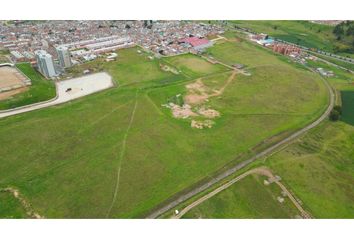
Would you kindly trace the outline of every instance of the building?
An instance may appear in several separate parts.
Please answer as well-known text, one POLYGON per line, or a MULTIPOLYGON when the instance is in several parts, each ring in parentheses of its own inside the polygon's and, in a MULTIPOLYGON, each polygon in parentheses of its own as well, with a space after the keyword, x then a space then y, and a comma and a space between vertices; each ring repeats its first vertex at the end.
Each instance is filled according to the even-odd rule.
POLYGON ((10 54, 11 54, 11 58, 17 62, 20 62, 25 60, 25 56, 18 51, 11 51, 10 54))
POLYGON ((50 78, 56 76, 55 68, 54 67, 54 63, 51 55, 49 54, 44 50, 36 50, 35 53, 37 64, 38 69, 45 77, 50 78))
POLYGON ((300 48, 293 45, 284 44, 280 43, 278 43, 273 45, 273 51, 284 55, 290 55, 297 56, 302 53, 300 48))
POLYGON ((63 46, 58 46, 56 49, 60 66, 63 68, 67 68, 71 66, 72 65, 71 61, 70 52, 68 48, 69 47, 63 46))
POLYGON ((181 43, 186 43, 190 45, 190 46, 194 48, 194 50, 199 51, 203 50, 204 49, 213 45, 213 42, 210 41, 204 38, 192 37, 188 37, 190 38, 185 38, 178 41, 181 43))

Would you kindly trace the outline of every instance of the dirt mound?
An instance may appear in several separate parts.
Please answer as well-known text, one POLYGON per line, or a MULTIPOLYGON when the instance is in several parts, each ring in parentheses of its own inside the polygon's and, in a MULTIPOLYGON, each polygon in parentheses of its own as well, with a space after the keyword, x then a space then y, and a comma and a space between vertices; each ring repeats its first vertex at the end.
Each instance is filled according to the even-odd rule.
POLYGON ((199 109, 198 112, 201 115, 207 118, 213 118, 221 116, 219 115, 221 114, 217 111, 213 109, 207 109, 203 107, 199 109))
POLYGON ((191 106, 187 104, 182 105, 184 106, 179 106, 179 105, 172 103, 170 103, 166 106, 172 110, 172 113, 175 118, 181 118, 183 119, 188 118, 192 116, 196 116, 199 115, 192 111, 191 106))
POLYGON ((198 120, 192 120, 191 123, 191 127, 194 128, 200 129, 207 128, 211 128, 215 123, 214 121, 210 120, 196 121, 198 120))

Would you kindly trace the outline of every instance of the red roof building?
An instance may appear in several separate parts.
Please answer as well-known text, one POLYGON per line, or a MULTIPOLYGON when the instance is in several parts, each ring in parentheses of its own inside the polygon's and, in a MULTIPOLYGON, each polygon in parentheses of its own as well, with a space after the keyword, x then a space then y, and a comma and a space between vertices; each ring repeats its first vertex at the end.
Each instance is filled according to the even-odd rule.
POLYGON ((201 45, 208 44, 209 42, 209 40, 205 39, 201 39, 197 37, 188 37, 190 38, 185 38, 180 40, 180 42, 182 42, 189 43, 192 47, 196 47, 201 45))

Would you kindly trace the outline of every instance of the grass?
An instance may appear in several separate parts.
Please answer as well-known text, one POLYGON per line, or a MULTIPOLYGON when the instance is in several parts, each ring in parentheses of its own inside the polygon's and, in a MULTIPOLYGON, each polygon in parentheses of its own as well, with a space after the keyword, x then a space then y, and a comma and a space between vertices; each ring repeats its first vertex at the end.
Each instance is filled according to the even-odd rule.
POLYGON ((321 58, 325 60, 333 63, 339 66, 341 66, 347 69, 354 71, 354 63, 350 63, 339 60, 338 60, 335 58, 330 57, 319 54, 314 53, 310 53, 313 55, 321 58))
POLYGON ((354 110, 353 112, 354 106, 354 91, 341 91, 342 110, 342 114, 341 119, 342 121, 354 126, 354 110))
POLYGON ((254 219, 261 218, 294 218, 298 215, 300 215, 297 209, 289 199, 285 197, 283 203, 278 202, 277 197, 281 196, 281 189, 274 183, 268 186, 264 185, 263 181, 266 177, 255 175, 250 175, 236 183, 227 189, 202 203, 188 212, 182 218, 250 218, 254 219))
POLYGON ((203 130, 191 129, 189 120, 174 119, 169 109, 162 107, 170 98, 186 91, 185 84, 201 78, 210 84, 215 81, 216 86, 225 81, 231 71, 219 65, 214 65, 196 56, 188 55, 150 60, 145 53, 138 53, 136 48, 120 50, 116 61, 106 63, 101 59, 72 68, 70 74, 74 76, 89 68, 94 71, 104 70, 111 74, 118 87, 101 92, 64 104, 7 118, 0 120, 0 140, 2 144, 0 151, 0 187, 15 186, 29 201, 36 212, 50 218, 105 218, 111 203, 117 182, 117 172, 120 172, 117 197, 109 218, 135 218, 142 217, 159 204, 195 183, 203 180, 207 176, 211 176, 226 165, 240 161, 237 156, 249 151, 264 140, 280 133, 293 131, 317 117, 327 104, 327 92, 317 75, 295 67, 269 52, 259 48, 253 49, 243 43, 236 54, 239 62, 253 67, 251 76, 237 75, 221 97, 209 99, 209 105, 222 113, 213 128, 203 130), (160 61, 167 62, 182 72, 178 75, 160 70, 160 61), (129 132, 127 130, 136 100, 137 106, 129 132), (238 54, 246 56, 248 51, 255 51, 247 58, 239 58, 238 54), (259 59, 272 64, 263 67, 259 59), (120 157, 125 145, 124 156, 120 157), (126 143, 123 142, 127 133, 126 143))
POLYGON ((136 88, 137 87, 141 88, 145 87, 158 86, 166 84, 170 84, 185 79, 185 75, 176 75, 170 72, 163 71, 160 67, 160 60, 156 58, 152 60, 148 58, 148 54, 144 52, 138 53, 139 48, 129 48, 119 52, 118 60, 110 62, 105 62, 103 58, 98 59, 98 60, 85 63, 81 65, 77 65, 70 69, 69 72, 70 76, 77 76, 82 74, 83 70, 88 69, 93 72, 102 71, 106 71, 111 74, 118 85, 122 86, 127 85, 131 85, 136 88))
POLYGON ((9 61, 7 57, 5 56, 9 54, 9 51, 4 49, 0 49, 0 64, 3 63, 7 62, 9 61))
POLYGON ((56 94, 55 89, 55 84, 51 81, 46 79, 36 71, 32 67, 29 63, 22 63, 15 66, 27 76, 27 77, 31 79, 32 85, 30 86, 28 91, 21 93, 15 95, 5 100, 0 101, 0 110, 4 110, 22 106, 48 100, 55 97, 56 94))
POLYGON ((247 28, 257 32, 261 32, 266 33, 273 37, 281 39, 286 41, 305 46, 309 48, 314 48, 319 49, 330 52, 334 52, 338 54, 346 56, 353 57, 353 54, 348 53, 339 51, 339 53, 337 49, 344 49, 349 47, 353 40, 354 39, 348 38, 344 38, 340 41, 336 41, 336 36, 332 32, 335 27, 331 26, 312 23, 308 21, 268 21, 231 21, 238 26, 247 28))
POLYGON ((1 192, 0 190, 0 218, 5 218, 9 219, 14 218, 26 218, 28 217, 25 210, 21 204, 20 201, 13 197, 11 193, 5 192, 1 192))
POLYGON ((166 58, 166 61, 172 65, 176 66, 179 70, 183 72, 188 76, 192 78, 196 78, 205 75, 211 74, 213 73, 224 72, 228 70, 227 68, 223 66, 218 64, 214 65, 201 58, 191 54, 182 54, 184 55, 179 55, 174 57, 166 58))
POLYGON ((295 194, 303 202, 303 206, 310 211, 315 218, 354 218, 354 173, 354 151, 353 147, 354 143, 354 127, 342 122, 331 122, 327 121, 311 131, 299 140, 266 160, 265 164, 271 167, 278 174, 283 177, 283 183, 286 183, 295 194))

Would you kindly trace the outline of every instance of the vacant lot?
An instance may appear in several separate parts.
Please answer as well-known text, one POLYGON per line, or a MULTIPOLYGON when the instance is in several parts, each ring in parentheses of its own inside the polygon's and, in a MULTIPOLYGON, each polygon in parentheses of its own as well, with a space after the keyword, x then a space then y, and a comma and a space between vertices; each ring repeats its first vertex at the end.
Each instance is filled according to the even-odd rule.
POLYGON ((18 69, 24 73, 27 77, 31 79, 32 84, 27 91, 16 94, 5 100, 0 100, 0 110, 8 109, 26 105, 42 101, 48 100, 55 97, 55 90, 54 83, 51 81, 46 79, 36 71, 32 67, 29 63, 22 63, 16 65, 18 69))
POLYGON ((0 67, 0 101, 8 98, 19 93, 26 91, 27 89, 26 85, 25 80, 28 80, 24 75, 19 72, 16 68, 7 66, 2 66, 4 67, 0 67))
MULTIPOLYGON (((227 165, 239 162, 241 154, 250 153, 259 143, 267 143, 267 139, 277 134, 292 131, 302 126, 320 115, 327 103, 327 92, 317 75, 294 67, 264 50, 255 47, 256 54, 252 54, 247 58, 239 58, 238 62, 252 66, 259 66, 259 58, 268 59, 273 62, 267 71, 266 66, 252 69, 252 76, 237 75, 220 96, 209 99, 208 105, 220 112, 222 116, 215 120, 215 126, 210 129, 191 129, 189 119, 173 119, 170 109, 161 106, 174 96, 186 93, 186 85, 196 81, 195 76, 201 77, 209 85, 216 81, 216 86, 222 86, 230 73, 229 69, 209 63, 195 56, 187 55, 187 61, 182 61, 186 56, 150 60, 145 53, 138 53, 136 48, 119 51, 117 60, 109 63, 98 60, 72 69, 71 74, 81 73, 83 69, 104 70, 110 73, 119 86, 69 103, 0 120, 0 140, 2 144, 0 151, 0 187, 13 186, 19 189, 41 216, 56 218, 133 218, 142 217, 162 202, 227 165), (183 72, 177 75, 160 69, 160 61, 166 61, 183 72), (205 65, 200 68, 196 63, 205 65)), ((236 54, 245 55, 249 48, 240 47, 236 54)))
POLYGON ((15 68, 7 66, 2 66, 4 67, 0 67, 0 89, 9 87, 13 87, 15 85, 22 85, 18 87, 20 87, 24 85, 24 81, 25 77, 20 73, 15 68))
POLYGON ((294 218, 301 215, 299 212, 290 200, 281 194, 281 189, 274 183, 267 186, 262 182, 267 178, 257 175, 250 175, 223 191, 194 208, 186 214, 183 218, 253 218, 251 219, 260 218, 294 218), (284 202, 280 203, 277 199, 277 197, 284 197, 284 202))

